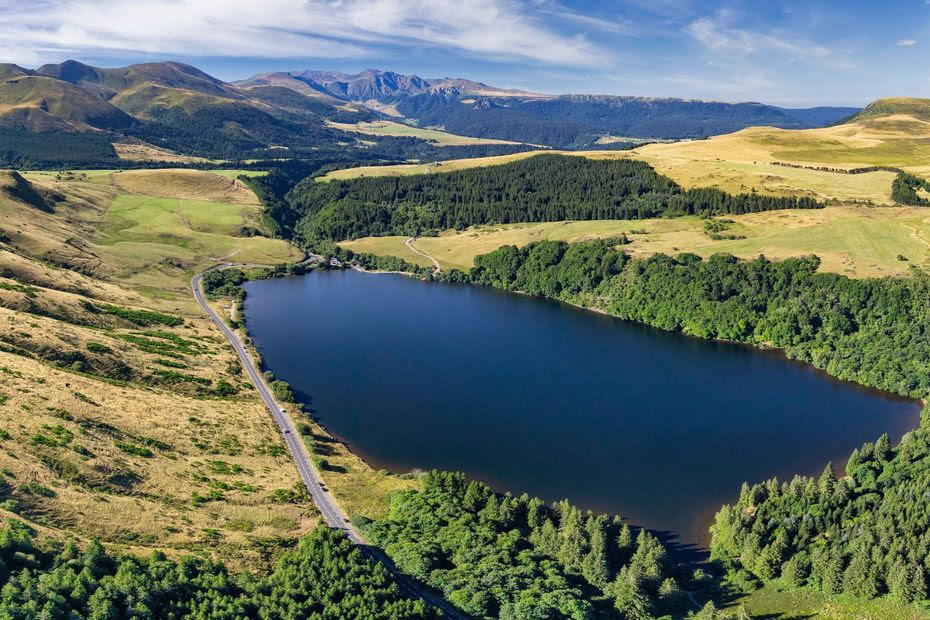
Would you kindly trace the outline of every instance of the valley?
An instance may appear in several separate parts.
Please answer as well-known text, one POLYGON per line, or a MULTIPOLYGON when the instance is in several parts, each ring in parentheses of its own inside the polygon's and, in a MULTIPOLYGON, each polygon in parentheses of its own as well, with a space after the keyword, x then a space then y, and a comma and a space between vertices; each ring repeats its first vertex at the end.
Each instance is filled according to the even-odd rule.
POLYGON ((928 414, 922 405, 930 392, 927 297, 930 286, 930 99, 884 98, 860 109, 605 95, 553 95, 456 78, 426 78, 388 71, 278 71, 229 82, 180 62, 147 62, 109 69, 67 60, 38 67, 0 65, 0 575, 0 615, 32 618, 40 600, 51 617, 120 617, 138 603, 150 617, 597 618, 919 618, 928 616, 928 414), (190 293, 204 272, 205 303, 244 341, 273 397, 265 403, 230 345, 190 293), (351 521, 351 538, 340 532, 317 509, 324 491, 351 521), (308 456, 295 467, 288 447, 308 456))

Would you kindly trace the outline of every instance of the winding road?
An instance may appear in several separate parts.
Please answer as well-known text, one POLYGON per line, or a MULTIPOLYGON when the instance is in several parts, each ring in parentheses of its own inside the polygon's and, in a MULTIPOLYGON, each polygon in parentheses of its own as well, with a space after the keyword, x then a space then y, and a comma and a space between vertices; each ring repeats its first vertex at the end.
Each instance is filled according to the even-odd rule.
MULTIPOLYGON (((286 411, 274 398, 266 382, 240 338, 217 314, 207 303, 202 287, 203 272, 195 276, 191 283, 194 296, 199 305, 234 348, 252 383, 271 414, 283 437, 300 476, 328 527, 341 530, 365 553, 374 559, 383 563, 391 572, 402 591, 409 596, 419 598, 441 610, 446 618, 466 619, 464 615, 422 584, 399 572, 387 556, 379 549, 369 544, 349 520, 346 514, 324 484, 318 470, 313 464, 308 451, 298 433, 293 421, 286 411)), ((239 266, 231 264, 222 264, 207 271, 239 266)))

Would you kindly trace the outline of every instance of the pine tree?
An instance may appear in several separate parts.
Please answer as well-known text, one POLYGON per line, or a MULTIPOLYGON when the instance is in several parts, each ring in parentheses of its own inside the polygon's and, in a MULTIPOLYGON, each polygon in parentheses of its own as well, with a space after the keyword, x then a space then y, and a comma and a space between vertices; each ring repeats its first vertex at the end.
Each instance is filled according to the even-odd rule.
POLYGON ((547 518, 542 523, 542 525, 531 533, 530 542, 538 552, 546 556, 554 558, 558 556, 561 541, 557 530, 551 519, 547 518))
POLYGON ((683 596, 683 592, 674 578, 669 577, 663 580, 658 590, 659 600, 666 609, 673 609, 680 604, 683 596))
POLYGON ((852 558, 843 575, 843 592, 855 596, 867 598, 874 598, 878 592, 878 587, 867 548, 864 544, 860 544, 854 552, 852 558))
POLYGON ((559 549, 558 558, 563 565, 571 571, 580 572, 582 562, 586 549, 586 543, 582 527, 580 510, 574 507, 568 506, 562 510, 562 521, 560 531, 561 544, 559 549))
POLYGON ((615 599, 614 606, 627 620, 652 620, 650 600, 643 591, 639 581, 631 571, 624 567, 619 573, 614 583, 609 588, 615 599))
POLYGON ((876 440, 874 451, 876 460, 882 465, 886 462, 891 451, 889 438, 887 433, 881 435, 877 441, 876 440))
POLYGON ((621 528, 617 538, 617 547, 621 553, 624 564, 632 553, 633 549, 633 538, 631 530, 628 524, 624 523, 621 528))
POLYGON ((589 542, 589 550, 582 562, 582 574, 588 582, 602 588, 610 581, 610 572, 607 559, 605 523, 603 517, 589 517, 586 524, 589 542))
POLYGON ((833 492, 834 486, 836 483, 836 479, 833 468, 832 462, 828 462, 825 467, 819 479, 818 484, 820 490, 822 494, 829 494, 833 492))

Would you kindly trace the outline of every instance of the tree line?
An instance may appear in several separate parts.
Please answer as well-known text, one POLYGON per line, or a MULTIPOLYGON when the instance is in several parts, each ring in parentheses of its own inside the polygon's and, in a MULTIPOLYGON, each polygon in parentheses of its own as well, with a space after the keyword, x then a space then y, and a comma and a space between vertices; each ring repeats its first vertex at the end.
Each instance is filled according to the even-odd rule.
POLYGON ((445 599, 473 617, 509 620, 535 618, 569 618, 577 620, 598 617, 643 619, 690 609, 682 587, 691 587, 694 575, 677 575, 660 540, 645 530, 635 532, 619 518, 585 512, 565 501, 550 506, 537 498, 497 494, 463 474, 432 471, 421 476, 421 489, 401 492, 392 497, 388 516, 377 521, 359 520, 362 531, 375 543, 384 549, 399 568, 442 592, 445 599))
POLYGON ((40 618, 70 620, 76 618, 106 619, 127 618, 150 619, 179 618, 202 619, 354 618, 373 619, 439 618, 438 611, 404 594, 383 565, 366 558, 341 532, 320 526, 302 540, 295 549, 285 552, 267 574, 231 573, 220 564, 188 556, 176 561, 157 551, 146 558, 113 554, 94 541, 82 548, 72 542, 62 545, 38 545, 26 524, 13 520, 0 527, 0 617, 12 619, 40 618))
POLYGON ((550 297, 601 309, 618 317, 705 338, 729 340, 784 349, 787 355, 821 368, 833 376, 904 395, 921 398, 930 393, 930 313, 927 304, 930 294, 930 276, 916 270, 910 278, 852 279, 842 275, 818 272, 819 260, 815 255, 775 262, 762 257, 745 261, 724 253, 705 259, 687 252, 674 257, 659 254, 643 259, 628 258, 612 239, 572 244, 556 241, 535 242, 521 249, 509 245, 475 259, 475 266, 469 273, 453 272, 444 277, 550 297))
POLYGON ((322 182, 309 178, 299 183, 286 197, 291 208, 304 215, 296 227, 297 234, 306 240, 355 238, 372 235, 415 235, 445 229, 492 223, 609 219, 634 219, 688 215, 740 214, 777 209, 823 207, 812 198, 780 197, 751 194, 732 195, 713 188, 684 189, 669 178, 659 174, 647 163, 630 159, 602 160, 554 154, 542 154, 502 165, 423 175, 370 177, 322 182))
POLYGON ((739 581, 755 580, 792 587, 809 586, 827 594, 843 593, 864 598, 888 595, 906 603, 927 599, 930 567, 930 410, 924 409, 921 427, 905 436, 898 447, 892 448, 887 434, 851 453, 844 476, 838 479, 829 463, 819 478, 796 476, 787 483, 772 479, 760 484, 743 486, 737 503, 721 508, 713 526, 712 554, 739 581))

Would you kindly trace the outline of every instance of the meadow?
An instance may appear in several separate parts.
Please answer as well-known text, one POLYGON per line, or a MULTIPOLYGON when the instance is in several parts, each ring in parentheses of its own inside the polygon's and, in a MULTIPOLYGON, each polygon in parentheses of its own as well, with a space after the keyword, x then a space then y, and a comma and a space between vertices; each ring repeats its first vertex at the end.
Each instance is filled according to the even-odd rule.
MULTIPOLYGON (((696 217, 666 219, 581 221, 479 226, 462 231, 446 231, 436 237, 421 237, 412 242, 416 248, 436 258, 444 269, 470 269, 476 256, 490 252, 504 245, 523 246, 534 241, 549 240, 578 241, 627 235, 631 242, 622 249, 635 256, 646 256, 659 252, 670 254, 692 252, 705 257, 718 252, 727 252, 747 259, 762 254, 773 259, 816 254, 822 259, 821 270, 857 277, 907 274, 911 266, 926 266, 930 260, 930 213, 915 207, 831 207, 820 210, 786 210, 725 217, 732 221, 724 235, 744 238, 714 240, 705 230, 705 221, 696 217)), ((353 251, 395 256, 427 267, 428 260, 410 251, 404 243, 407 237, 368 237, 339 244, 353 251)))
MULTIPOLYGON (((375 166, 362 166, 332 171, 318 178, 322 182, 334 180, 343 180, 367 176, 403 176, 444 172, 479 167, 498 165, 530 157, 543 152, 561 152, 562 151, 529 151, 506 155, 448 160, 437 162, 417 164, 402 164, 375 166)), ((562 152, 567 155, 572 152, 562 152)))
POLYGON ((71 265, 81 264, 81 270, 107 280, 113 280, 150 299, 171 302, 171 309, 193 310, 194 304, 187 292, 191 276, 225 259, 258 264, 273 264, 301 260, 303 254, 288 243, 263 236, 260 220, 261 207, 253 193, 231 173, 226 174, 184 169, 49 173, 31 172, 23 175, 40 190, 64 195, 67 199, 44 218, 36 218, 34 213, 10 203, 5 227, 15 242, 35 256, 55 256, 71 265))
POLYGON ((435 129, 423 128, 392 121, 380 120, 379 121, 350 123, 327 122, 328 126, 348 132, 377 136, 408 137, 424 140, 438 146, 454 146, 490 144, 506 144, 513 145, 521 143, 505 140, 478 138, 458 135, 435 129))

